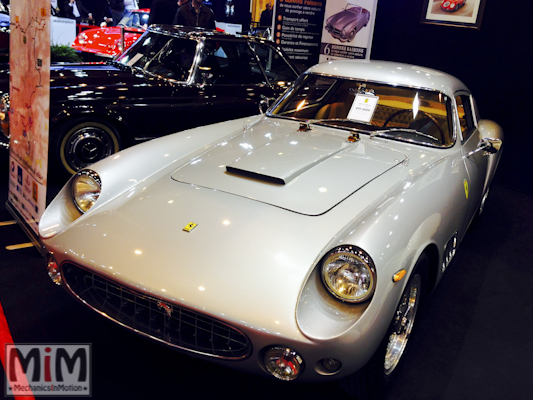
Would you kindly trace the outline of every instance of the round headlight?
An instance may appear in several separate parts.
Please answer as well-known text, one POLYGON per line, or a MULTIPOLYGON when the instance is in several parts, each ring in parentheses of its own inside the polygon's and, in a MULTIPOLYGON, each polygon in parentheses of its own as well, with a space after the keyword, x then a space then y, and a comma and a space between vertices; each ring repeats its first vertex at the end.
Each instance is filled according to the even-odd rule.
POLYGON ((291 381, 297 378, 303 370, 303 359, 297 352, 289 348, 280 346, 270 347, 265 353, 264 358, 264 363, 267 370, 269 372, 276 378, 287 381, 291 381))
POLYGON ((71 182, 72 196, 74 203, 80 212, 83 213, 87 212, 95 203, 99 197, 101 192, 101 182, 100 178, 96 172, 89 170, 81 170, 73 177, 71 182))
POLYGON ((85 44, 88 38, 87 34, 82 32, 82 33, 79 34, 77 40, 78 38, 78 43, 82 45, 85 44))
POLYGON ((329 252, 323 259, 321 265, 321 274, 323 282, 332 295, 341 300, 347 302, 356 303, 366 301, 370 299, 374 293, 376 282, 376 271, 372 260, 369 255, 362 250, 354 246, 347 245, 338 247, 329 252))

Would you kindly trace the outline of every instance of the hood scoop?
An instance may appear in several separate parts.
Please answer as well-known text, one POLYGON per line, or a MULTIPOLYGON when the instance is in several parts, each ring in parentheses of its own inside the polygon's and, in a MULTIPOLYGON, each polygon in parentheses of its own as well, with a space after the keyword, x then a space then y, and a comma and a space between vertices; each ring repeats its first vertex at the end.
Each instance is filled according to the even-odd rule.
POLYGON ((285 181, 279 178, 265 175, 254 172, 248 171, 233 167, 227 166, 225 171, 229 174, 240 177, 253 180, 261 181, 268 184, 279 185, 285 185, 285 181))
POLYGON ((226 172, 233 175, 277 185, 285 185, 314 167, 341 152, 347 147, 348 143, 343 142, 332 136, 322 135, 303 134, 299 132, 294 132, 274 141, 268 143, 248 153, 226 166, 226 172))

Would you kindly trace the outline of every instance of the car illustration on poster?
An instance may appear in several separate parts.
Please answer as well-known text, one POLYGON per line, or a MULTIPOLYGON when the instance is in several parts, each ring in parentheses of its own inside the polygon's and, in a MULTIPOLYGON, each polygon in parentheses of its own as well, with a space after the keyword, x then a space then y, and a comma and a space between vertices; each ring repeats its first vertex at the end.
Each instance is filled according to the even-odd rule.
POLYGON ((325 29, 335 38, 343 42, 351 42, 359 31, 368 24, 370 17, 370 12, 365 8, 352 4, 348 4, 342 11, 331 16, 327 19, 325 29))
POLYGON ((285 381, 320 382, 339 379, 345 389, 361 398, 377 398, 387 390, 397 374, 416 327, 418 307, 446 274, 472 221, 482 212, 501 153, 503 134, 498 124, 480 118, 472 93, 461 81, 443 72, 410 65, 380 61, 364 63, 348 60, 322 63, 310 68, 265 113, 184 131, 132 147, 77 172, 49 205, 39 223, 41 239, 47 252, 48 275, 84 305, 124 327, 170 347, 231 368, 285 381))
POLYGON ((448 12, 453 12, 458 10, 466 4, 466 0, 443 0, 441 4, 441 9, 448 12))
POLYGON ((141 9, 139 10, 128 11, 118 24, 114 26, 87 29, 79 33, 71 46, 78 51, 85 53, 89 53, 98 56, 112 58, 120 54, 129 47, 146 31, 150 9, 141 9), (122 32, 124 29, 124 43, 122 43, 122 32))

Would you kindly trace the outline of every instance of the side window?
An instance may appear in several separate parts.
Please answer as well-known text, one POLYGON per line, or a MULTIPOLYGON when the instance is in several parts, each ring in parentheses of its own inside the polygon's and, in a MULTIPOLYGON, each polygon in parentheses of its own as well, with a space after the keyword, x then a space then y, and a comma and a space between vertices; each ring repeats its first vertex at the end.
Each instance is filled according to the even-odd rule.
POLYGON ((147 64, 151 62, 154 58, 168 42, 171 38, 170 36, 148 33, 139 38, 124 54, 118 57, 117 61, 122 64, 143 69, 147 64))
POLYGON ((193 40, 174 38, 174 39, 166 43, 153 60, 146 65, 146 71, 171 79, 178 81, 186 81, 189 75, 193 62, 196 51, 197 42, 193 40))
POLYGON ((468 140, 476 128, 475 123, 471 102, 470 96, 466 95, 462 95, 455 97, 462 135, 464 141, 468 140))
POLYGON ((199 80, 205 82, 215 84, 234 84, 238 85, 247 84, 267 84, 266 78, 261 70, 255 57, 246 42, 241 42, 218 40, 206 40, 199 66, 199 70, 202 75, 199 80))
POLYGON ((262 65, 267 75, 268 79, 274 82, 281 81, 293 81, 297 78, 297 74, 278 51, 274 48, 266 44, 258 43, 251 43, 251 46, 259 58, 262 65))

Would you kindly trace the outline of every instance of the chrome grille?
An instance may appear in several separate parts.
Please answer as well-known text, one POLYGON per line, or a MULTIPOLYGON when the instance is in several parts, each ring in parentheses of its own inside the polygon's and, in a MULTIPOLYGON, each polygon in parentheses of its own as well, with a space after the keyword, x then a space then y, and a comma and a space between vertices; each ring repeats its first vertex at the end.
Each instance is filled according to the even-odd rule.
POLYGON ((97 311, 105 313, 108 318, 169 345, 194 352, 226 359, 241 359, 247 357, 251 351, 251 346, 248 339, 243 333, 228 325, 199 313, 135 292, 114 282, 72 264, 63 264, 62 269, 62 277, 68 288, 75 296, 97 311))

